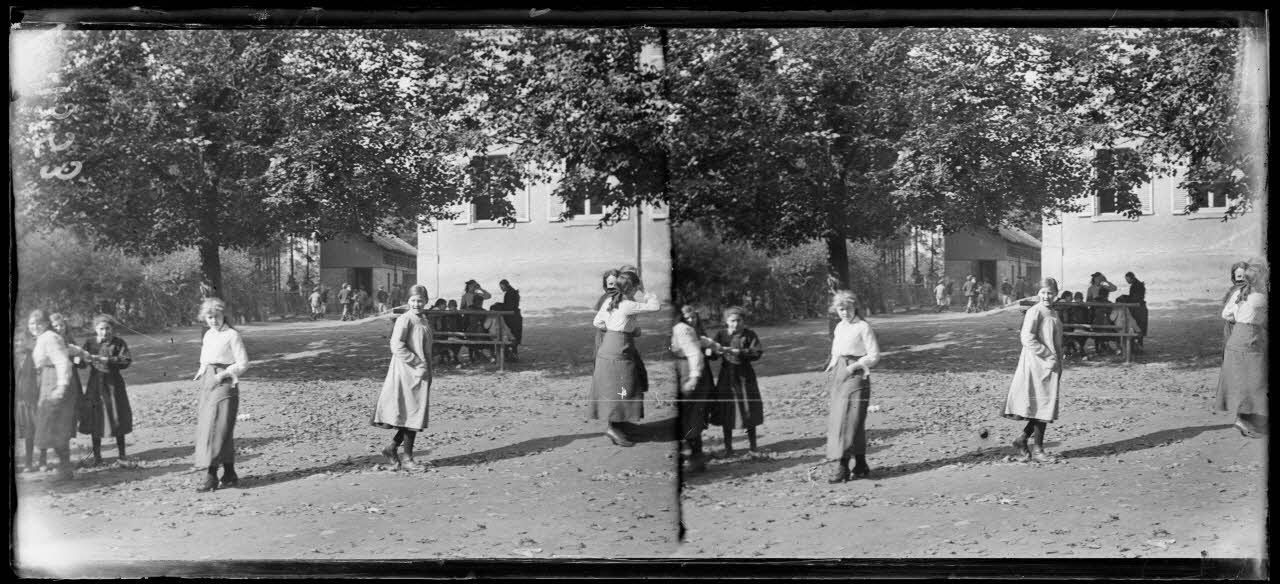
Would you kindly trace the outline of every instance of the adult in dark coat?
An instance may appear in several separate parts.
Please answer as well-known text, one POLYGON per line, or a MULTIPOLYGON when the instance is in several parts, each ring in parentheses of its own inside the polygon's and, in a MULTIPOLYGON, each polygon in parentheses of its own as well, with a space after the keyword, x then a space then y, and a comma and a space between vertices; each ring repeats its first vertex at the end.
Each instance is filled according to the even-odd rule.
POLYGON ((502 279, 498 284, 503 293, 502 310, 509 311, 514 311, 514 314, 502 316, 513 336, 510 352, 513 359, 518 358, 518 346, 522 343, 523 319, 520 307, 520 292, 511 286, 507 279, 502 279))
POLYGON ((1133 272, 1126 272, 1125 277, 1126 281, 1129 285, 1128 295, 1129 302, 1141 305, 1131 310, 1132 314, 1141 334, 1136 340, 1138 347, 1143 347, 1144 339, 1148 332, 1149 313, 1146 302, 1146 292, 1145 283, 1137 279, 1133 272))

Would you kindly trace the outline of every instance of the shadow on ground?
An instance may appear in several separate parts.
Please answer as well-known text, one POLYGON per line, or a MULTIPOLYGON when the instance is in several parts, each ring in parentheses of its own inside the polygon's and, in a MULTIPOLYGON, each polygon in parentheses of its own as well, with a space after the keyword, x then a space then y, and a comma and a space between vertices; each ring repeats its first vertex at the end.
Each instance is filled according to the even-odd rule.
MULTIPOLYGON (((104 466, 77 470, 75 479, 63 482, 55 482, 46 477, 27 483, 26 488, 38 485, 56 493, 65 494, 86 490, 111 487, 170 474, 195 473, 191 458, 194 454, 194 445, 147 450, 130 456, 135 465, 115 466, 111 457, 104 457, 104 466), (176 458, 181 460, 160 464, 149 464, 176 458)), ((238 454, 237 461, 250 460, 261 456, 264 448, 285 437, 242 438, 236 440, 237 450, 249 449, 253 452, 238 454)), ((198 477, 192 474, 193 489, 198 477)))

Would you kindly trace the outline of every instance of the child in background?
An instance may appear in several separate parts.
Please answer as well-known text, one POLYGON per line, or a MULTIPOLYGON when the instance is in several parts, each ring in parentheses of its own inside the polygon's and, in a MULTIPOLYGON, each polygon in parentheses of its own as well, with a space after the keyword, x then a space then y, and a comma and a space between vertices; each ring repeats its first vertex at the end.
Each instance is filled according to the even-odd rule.
MULTIPOLYGON (((462 332, 463 326, 463 320, 462 315, 452 314, 443 317, 442 322, 443 331, 450 333, 457 333, 462 332)), ((461 346, 457 345, 450 345, 445 348, 447 348, 450 362, 461 368, 460 357, 459 357, 461 346)), ((448 311, 457 312, 459 309, 457 300, 449 300, 446 306, 448 311)))
MULTIPOLYGON (((1078 329, 1078 327, 1073 325, 1078 324, 1075 315, 1076 307, 1061 305, 1073 303, 1073 294, 1069 291, 1063 291, 1061 295, 1054 301, 1055 310, 1063 324, 1064 333, 1069 333, 1078 329)), ((1078 340, 1072 337, 1064 337, 1064 355, 1069 356, 1080 353, 1083 349, 1078 340)))
POLYGON ((315 287, 309 297, 309 301, 311 312, 310 317, 313 321, 323 317, 323 308, 322 295, 319 287, 315 287))
POLYGON ((754 453, 757 449, 756 427, 763 422, 763 406, 755 372, 750 362, 760 359, 763 351, 760 340, 755 332, 745 327, 745 311, 738 307, 730 307, 723 312, 726 329, 719 331, 714 338, 715 350, 712 359, 722 358, 723 362, 717 382, 713 406, 715 424, 722 426, 724 435, 724 456, 733 455, 732 429, 746 429, 750 450, 754 453))

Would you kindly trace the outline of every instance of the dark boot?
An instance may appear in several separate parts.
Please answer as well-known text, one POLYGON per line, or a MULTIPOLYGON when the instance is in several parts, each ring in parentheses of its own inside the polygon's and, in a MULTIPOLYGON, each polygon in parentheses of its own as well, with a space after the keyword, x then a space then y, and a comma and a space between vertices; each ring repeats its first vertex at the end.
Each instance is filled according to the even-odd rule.
POLYGON ((233 488, 238 486, 239 478, 231 464, 225 464, 223 468, 224 470, 222 478, 218 488, 233 488))
POLYGON ((207 492, 216 490, 218 485, 218 478, 216 472, 216 466, 215 466, 208 469, 201 483, 197 486, 196 491, 199 492, 207 492))

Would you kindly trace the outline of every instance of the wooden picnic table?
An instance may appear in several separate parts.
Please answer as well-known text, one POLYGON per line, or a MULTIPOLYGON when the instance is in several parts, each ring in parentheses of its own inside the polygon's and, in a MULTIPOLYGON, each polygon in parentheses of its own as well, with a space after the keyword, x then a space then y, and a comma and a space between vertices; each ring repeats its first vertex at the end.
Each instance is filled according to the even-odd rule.
MULTIPOLYGON (((492 345, 498 365, 500 371, 505 371, 505 347, 509 346, 512 340, 506 337, 507 326, 504 321, 498 328, 497 334, 462 331, 435 331, 433 338, 433 344, 474 346, 481 345, 492 345)), ((516 315, 517 311, 507 310, 462 309, 458 310, 425 310, 426 317, 459 316, 475 315, 488 317, 495 316, 501 318, 507 315, 516 315)), ((400 314, 406 311, 406 307, 395 307, 392 312, 396 314, 400 314)))
MULTIPOLYGON (((1126 363, 1132 362, 1132 340, 1138 338, 1142 333, 1119 330, 1121 326, 1113 324, 1070 323, 1070 325, 1075 330, 1064 332, 1064 337, 1095 338, 1119 338, 1122 351, 1126 363)), ((1140 307, 1142 303, 1085 302, 1055 302, 1049 306, 1060 314, 1062 310, 1079 307, 1092 308, 1106 307, 1110 309, 1121 308, 1128 311, 1132 308, 1140 307)), ((1127 319, 1133 319, 1132 311, 1127 315, 1127 319)))

